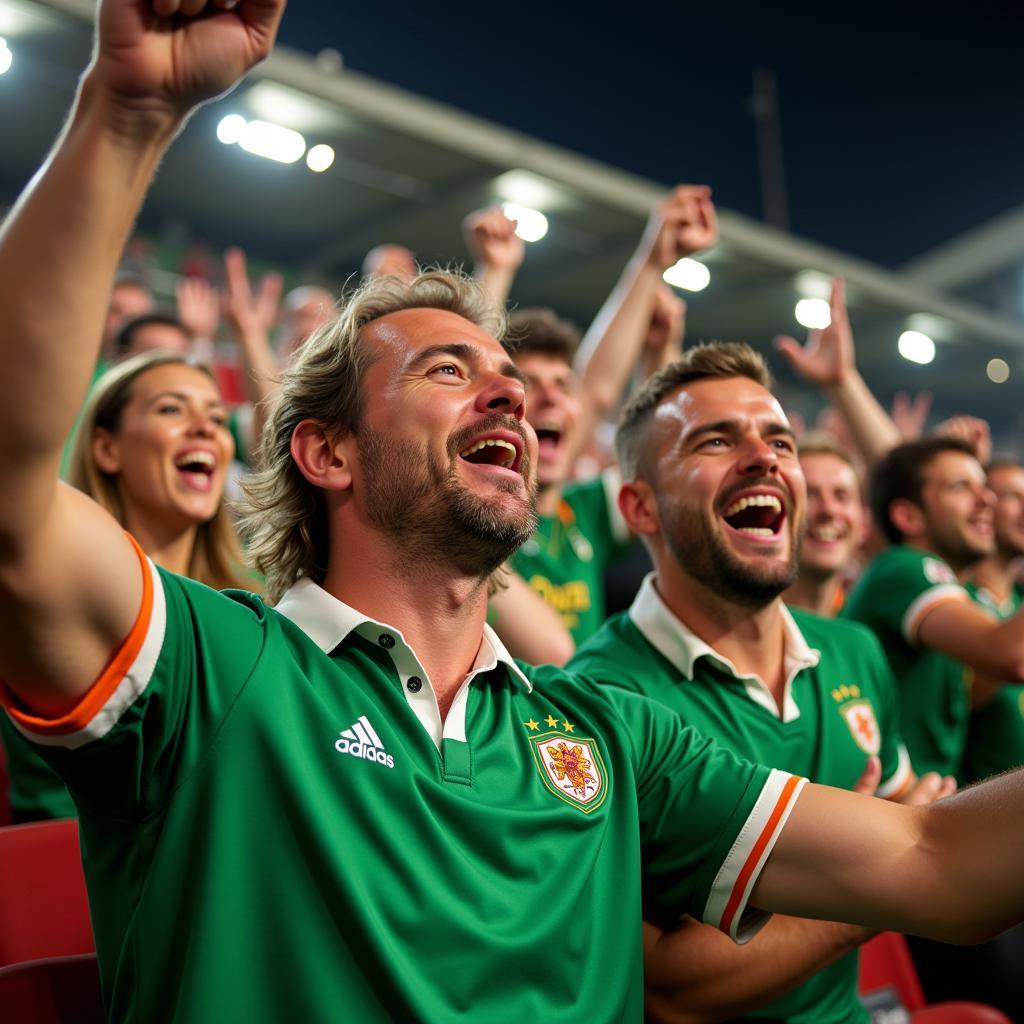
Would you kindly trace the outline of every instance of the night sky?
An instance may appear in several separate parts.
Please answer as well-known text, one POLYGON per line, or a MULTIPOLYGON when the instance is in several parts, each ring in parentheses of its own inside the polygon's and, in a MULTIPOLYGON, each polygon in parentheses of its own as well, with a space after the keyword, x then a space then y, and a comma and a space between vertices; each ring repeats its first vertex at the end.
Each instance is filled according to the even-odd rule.
POLYGON ((892 267, 1024 201, 1024 73, 1021 66, 1024 14, 1019 6, 970 3, 947 14, 936 5, 914 4, 872 12, 872 6, 676 5, 672 14, 655 13, 654 4, 524 3, 488 6, 459 2, 328 4, 315 0, 291 0, 280 36, 284 44, 313 53, 327 46, 338 49, 350 68, 655 180, 711 183, 719 204, 757 218, 762 216, 755 129, 750 107, 752 69, 765 66, 776 73, 792 232, 892 267))

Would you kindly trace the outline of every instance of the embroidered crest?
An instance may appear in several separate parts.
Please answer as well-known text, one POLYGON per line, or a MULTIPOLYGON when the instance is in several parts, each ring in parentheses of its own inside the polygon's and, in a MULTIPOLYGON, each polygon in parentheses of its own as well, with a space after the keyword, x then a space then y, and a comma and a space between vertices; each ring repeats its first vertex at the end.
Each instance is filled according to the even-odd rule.
POLYGON ((949 583, 954 584, 958 582, 955 574, 951 568, 945 563, 933 558, 925 558, 922 564, 923 572, 926 578, 933 584, 945 584, 949 583))
POLYGON ((839 709, 845 720, 855 741, 864 752, 870 755, 876 755, 880 752, 881 741, 880 730, 871 704, 866 701, 858 701, 847 704, 839 709))
POLYGON ((602 804, 606 794, 606 773, 595 741, 591 738, 581 738, 571 735, 550 733, 539 737, 531 737, 530 743, 544 782, 550 790, 567 802, 589 813, 602 804))

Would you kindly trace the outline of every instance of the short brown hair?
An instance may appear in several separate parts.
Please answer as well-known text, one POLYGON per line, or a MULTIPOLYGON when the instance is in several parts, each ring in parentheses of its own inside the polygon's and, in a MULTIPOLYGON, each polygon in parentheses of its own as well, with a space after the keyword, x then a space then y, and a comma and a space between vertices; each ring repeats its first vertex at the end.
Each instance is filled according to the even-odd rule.
POLYGON ((815 455, 831 455, 837 457, 856 471, 857 468, 851 455, 829 432, 822 430, 814 430, 806 433, 800 437, 798 444, 798 453, 799 457, 815 455))
POLYGON ((372 361, 362 337, 363 328, 380 317, 406 309, 427 308, 446 310, 467 319, 500 340, 506 330, 506 316, 476 281, 460 273, 430 269, 407 281, 391 276, 369 278, 348 297, 337 316, 311 334, 282 378, 281 386, 265 427, 258 454, 259 470, 243 485, 247 500, 241 526, 250 543, 248 550, 254 565, 265 577, 267 598, 275 603, 298 578, 306 576, 319 585, 326 575, 329 536, 324 492, 308 483, 291 456, 291 439, 298 424, 309 419, 342 436, 357 433, 364 402, 363 379, 372 361))
POLYGON ((746 343, 714 341, 688 349, 682 357, 652 376, 627 404, 621 416, 616 438, 616 450, 623 478, 627 480, 649 474, 647 432, 655 410, 669 395, 695 380, 743 377, 751 379, 770 391, 773 385, 771 373, 763 357, 746 343))
POLYGON ((510 317, 508 335, 504 343, 506 349, 513 357, 534 352, 561 359, 571 366, 581 340, 580 332, 571 322, 560 319, 552 310, 545 308, 529 308, 514 312, 510 317))

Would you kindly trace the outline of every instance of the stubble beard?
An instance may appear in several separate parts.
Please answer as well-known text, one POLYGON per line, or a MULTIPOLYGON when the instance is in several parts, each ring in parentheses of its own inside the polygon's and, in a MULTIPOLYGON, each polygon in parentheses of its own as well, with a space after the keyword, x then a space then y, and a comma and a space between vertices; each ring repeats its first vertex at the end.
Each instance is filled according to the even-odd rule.
MULTIPOLYGON (((659 495, 657 501, 662 530, 669 549, 682 569, 690 576, 716 594, 733 604, 754 609, 765 607, 795 582, 798 575, 797 554, 804 527, 803 521, 790 534, 790 554, 787 562, 751 563, 738 558, 727 546, 720 534, 713 530, 699 510, 684 508, 659 495)), ((789 529, 788 515, 783 529, 789 529)))
MULTIPOLYGON (((469 439, 457 435, 450 440, 447 465, 433 452, 363 426, 356 437, 366 489, 367 514, 372 524, 392 538, 412 568, 438 562, 454 565, 462 574, 482 578, 491 574, 532 535, 537 523, 535 490, 527 486, 527 496, 523 498, 523 486, 512 480, 499 480, 497 490, 519 497, 514 507, 509 502, 487 501, 472 493, 458 478, 456 458, 469 439)), ((523 457, 524 480, 529 477, 525 453, 523 457)), ((488 429, 486 424, 476 426, 474 433, 488 429)))

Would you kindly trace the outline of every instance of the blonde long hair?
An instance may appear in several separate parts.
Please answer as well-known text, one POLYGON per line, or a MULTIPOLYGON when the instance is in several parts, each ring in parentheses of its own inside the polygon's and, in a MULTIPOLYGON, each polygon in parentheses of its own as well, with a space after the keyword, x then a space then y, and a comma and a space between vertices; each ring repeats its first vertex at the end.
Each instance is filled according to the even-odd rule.
MULTIPOLYGON (((126 518, 115 475, 102 472, 93 456, 93 438, 98 427, 115 434, 119 430, 123 411, 132 398, 135 382, 146 371, 164 365, 183 365, 200 371, 217 383, 209 367, 182 356, 148 351, 132 357, 116 365, 101 376, 87 399, 74 440, 68 478, 70 484, 91 497, 124 526, 126 518)), ((199 524, 188 567, 188 576, 217 589, 234 588, 253 589, 254 580, 244 573, 245 560, 231 519, 222 498, 212 519, 199 524)))

